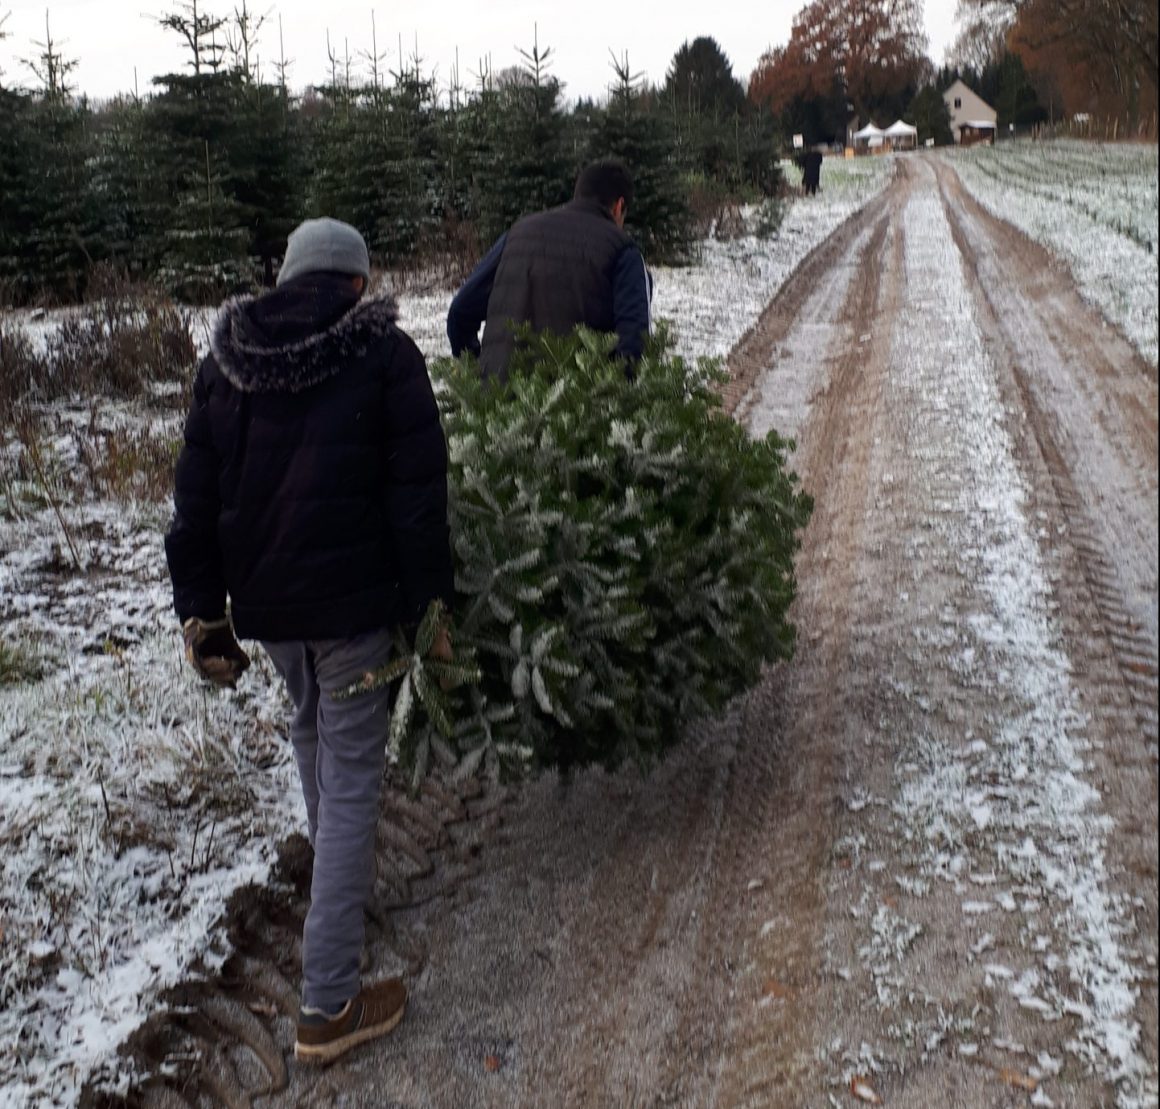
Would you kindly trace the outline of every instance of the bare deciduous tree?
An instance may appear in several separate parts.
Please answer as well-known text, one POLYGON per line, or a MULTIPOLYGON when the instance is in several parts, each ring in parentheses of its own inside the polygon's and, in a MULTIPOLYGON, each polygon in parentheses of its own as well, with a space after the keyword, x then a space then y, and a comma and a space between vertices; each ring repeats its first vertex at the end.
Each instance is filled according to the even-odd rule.
POLYGON ((756 102, 768 103, 776 114, 796 97, 808 98, 842 96, 861 116, 866 114, 868 106, 917 82, 929 64, 925 56, 927 45, 919 0, 813 0, 795 18, 789 44, 763 55, 750 79, 749 96, 756 102))
POLYGON ((997 6, 1010 12, 1013 18, 1008 41, 1023 52, 1057 58, 1081 67, 1096 91, 1107 93, 1129 109, 1140 103, 1142 93, 1154 103, 1158 90, 1158 6, 1155 0, 998 0, 961 0, 960 17, 972 18, 997 6))
POLYGON ((960 29, 947 54, 946 60, 948 64, 959 69, 980 72, 999 59, 1006 48, 1006 38, 1015 20, 1016 10, 1011 0, 959 0, 956 16, 960 29))

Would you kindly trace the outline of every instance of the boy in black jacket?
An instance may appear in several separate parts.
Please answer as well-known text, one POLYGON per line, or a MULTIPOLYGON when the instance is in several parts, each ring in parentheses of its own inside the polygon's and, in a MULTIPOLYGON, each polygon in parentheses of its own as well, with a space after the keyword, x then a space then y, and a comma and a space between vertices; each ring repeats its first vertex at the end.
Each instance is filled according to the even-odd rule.
MULTIPOLYGON (((295 1051, 300 1060, 328 1062, 356 1044, 391 1030, 403 1016, 406 991, 397 979, 359 989, 364 910, 373 883, 373 856, 390 705, 386 690, 338 701, 333 695, 389 659, 392 626, 417 623, 432 599, 452 600, 452 567, 447 528, 446 446, 424 358, 398 326, 390 299, 361 299, 370 275, 368 250, 358 230, 334 219, 306 221, 291 235, 275 291, 225 303, 196 379, 175 481, 175 515, 166 538, 167 559, 189 659, 204 679, 231 687, 250 662, 234 636, 261 640, 287 684, 295 709, 291 731, 315 854, 311 906, 303 929, 303 1000, 295 1051)), ((444 632, 434 653, 450 658, 450 645, 444 632)))

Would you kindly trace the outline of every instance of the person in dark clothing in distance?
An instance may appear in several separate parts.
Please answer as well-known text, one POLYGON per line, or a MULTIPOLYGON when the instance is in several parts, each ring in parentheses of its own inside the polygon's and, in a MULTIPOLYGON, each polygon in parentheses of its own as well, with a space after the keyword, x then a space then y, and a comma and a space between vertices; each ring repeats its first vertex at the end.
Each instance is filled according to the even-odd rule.
MULTIPOLYGON (((189 661, 207 681, 232 687, 250 662, 234 636, 260 640, 286 683, 294 706, 290 735, 299 769, 315 861, 303 942, 303 991, 295 1055, 308 1062, 329 1062, 356 1044, 390 1031, 403 1016, 407 991, 396 978, 361 988, 359 973, 366 905, 373 885, 375 840, 390 710, 386 689, 343 698, 336 695, 390 659, 392 627, 418 623, 432 599, 453 600, 452 566, 447 520, 447 447, 423 356, 397 325, 393 301, 361 297, 370 275, 367 247, 357 230, 337 220, 309 220, 292 233, 274 291, 226 302, 213 328, 210 352, 199 366, 175 476, 175 515, 166 537, 166 554, 189 661)), ((451 645, 444 629, 433 653, 450 659, 451 645)))
POLYGON ((803 174, 803 188, 806 195, 816 195, 820 184, 820 174, 823 161, 823 156, 821 152, 815 149, 810 149, 796 156, 794 161, 803 174))
POLYGON ((619 162, 605 161, 588 165, 578 177, 572 202, 522 219, 496 241, 455 296, 448 311, 447 331, 454 356, 467 351, 479 356, 482 374, 504 380, 515 345, 513 325, 530 324, 533 330, 566 334, 579 325, 617 334, 616 353, 626 360, 630 376, 649 332, 652 283, 639 249, 623 229, 632 198, 632 181, 628 170, 619 162), (481 323, 484 327, 482 343, 478 337, 481 323))

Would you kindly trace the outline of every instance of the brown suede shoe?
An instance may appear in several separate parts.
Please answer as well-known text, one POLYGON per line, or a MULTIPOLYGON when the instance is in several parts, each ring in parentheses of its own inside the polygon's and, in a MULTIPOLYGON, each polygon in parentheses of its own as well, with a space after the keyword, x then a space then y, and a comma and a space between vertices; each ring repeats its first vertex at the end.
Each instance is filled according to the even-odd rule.
POLYGON ((294 1055, 299 1061, 317 1064, 329 1063, 359 1044, 387 1034, 399 1024, 404 1014, 406 1001, 406 990, 400 979, 388 979, 365 988, 334 1017, 310 1011, 300 1011, 294 1055))

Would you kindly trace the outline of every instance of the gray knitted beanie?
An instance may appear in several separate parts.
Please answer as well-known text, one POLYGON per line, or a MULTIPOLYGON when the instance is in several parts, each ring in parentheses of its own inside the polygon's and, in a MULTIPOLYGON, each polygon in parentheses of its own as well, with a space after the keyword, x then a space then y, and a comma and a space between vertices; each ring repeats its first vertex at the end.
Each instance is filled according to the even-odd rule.
POLYGON ((285 256, 276 281, 279 286, 296 277, 313 272, 328 272, 361 276, 370 281, 370 267, 368 249, 362 236, 353 226, 332 218, 325 217, 303 221, 289 236, 285 256))

